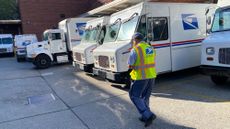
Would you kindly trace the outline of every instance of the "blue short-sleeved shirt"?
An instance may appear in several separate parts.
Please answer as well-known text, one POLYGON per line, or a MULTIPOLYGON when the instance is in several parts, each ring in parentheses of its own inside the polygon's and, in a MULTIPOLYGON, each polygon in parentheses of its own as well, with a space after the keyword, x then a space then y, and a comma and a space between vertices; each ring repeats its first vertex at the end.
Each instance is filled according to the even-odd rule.
POLYGON ((128 60, 128 64, 131 65, 132 65, 136 62, 137 56, 137 55, 134 49, 131 49, 130 55, 128 60))

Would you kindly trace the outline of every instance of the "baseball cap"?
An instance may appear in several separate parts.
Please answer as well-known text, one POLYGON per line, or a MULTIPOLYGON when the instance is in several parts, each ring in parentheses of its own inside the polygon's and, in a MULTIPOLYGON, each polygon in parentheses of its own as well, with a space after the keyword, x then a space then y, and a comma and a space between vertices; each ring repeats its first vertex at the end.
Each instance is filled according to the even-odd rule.
POLYGON ((132 39, 138 39, 143 40, 144 38, 144 37, 141 33, 137 32, 133 34, 132 39))

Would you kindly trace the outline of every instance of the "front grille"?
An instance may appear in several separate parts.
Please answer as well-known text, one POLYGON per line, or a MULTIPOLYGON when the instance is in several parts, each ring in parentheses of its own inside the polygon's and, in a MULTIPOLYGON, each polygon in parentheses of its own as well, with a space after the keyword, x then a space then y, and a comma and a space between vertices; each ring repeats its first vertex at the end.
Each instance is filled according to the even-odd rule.
POLYGON ((7 50, 6 48, 0 48, 0 53, 4 53, 8 51, 7 50))
POLYGON ((75 59, 78 61, 82 61, 81 53, 76 52, 75 55, 75 59))
POLYGON ((109 66, 109 58, 106 56, 99 56, 99 66, 101 67, 108 68, 109 66))
POLYGON ((222 64, 230 64, 230 48, 223 48, 219 49, 219 63, 222 64))
POLYGON ((20 53, 26 53, 26 50, 19 50, 20 53))

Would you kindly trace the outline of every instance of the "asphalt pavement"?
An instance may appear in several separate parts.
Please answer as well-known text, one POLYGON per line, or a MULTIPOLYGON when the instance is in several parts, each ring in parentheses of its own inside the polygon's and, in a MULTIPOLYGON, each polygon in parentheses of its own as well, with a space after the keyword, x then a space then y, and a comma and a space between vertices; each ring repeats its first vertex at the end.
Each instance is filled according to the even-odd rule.
MULTIPOLYGON (((48 69, 41 70, 35 69, 31 63, 27 62, 18 63, 15 58, 5 57, 0 57, 0 129, 144 129, 144 124, 138 120, 139 114, 129 99, 128 94, 128 90, 120 88, 119 85, 105 81, 86 73, 74 70, 72 66, 68 64, 54 66, 48 69)), ((201 129, 230 129, 230 80, 226 85, 221 87, 217 86, 210 81, 209 77, 200 74, 198 68, 172 73, 162 75, 157 78, 152 94, 150 104, 151 109, 158 117, 148 129, 192 129, 196 128, 201 129)))

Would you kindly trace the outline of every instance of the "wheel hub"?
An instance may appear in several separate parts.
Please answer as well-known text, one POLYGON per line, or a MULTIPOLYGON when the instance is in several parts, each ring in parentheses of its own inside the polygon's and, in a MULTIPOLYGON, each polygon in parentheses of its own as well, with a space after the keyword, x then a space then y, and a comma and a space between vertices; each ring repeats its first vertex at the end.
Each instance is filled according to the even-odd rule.
POLYGON ((48 62, 44 59, 42 59, 41 62, 42 65, 44 65, 48 62))

